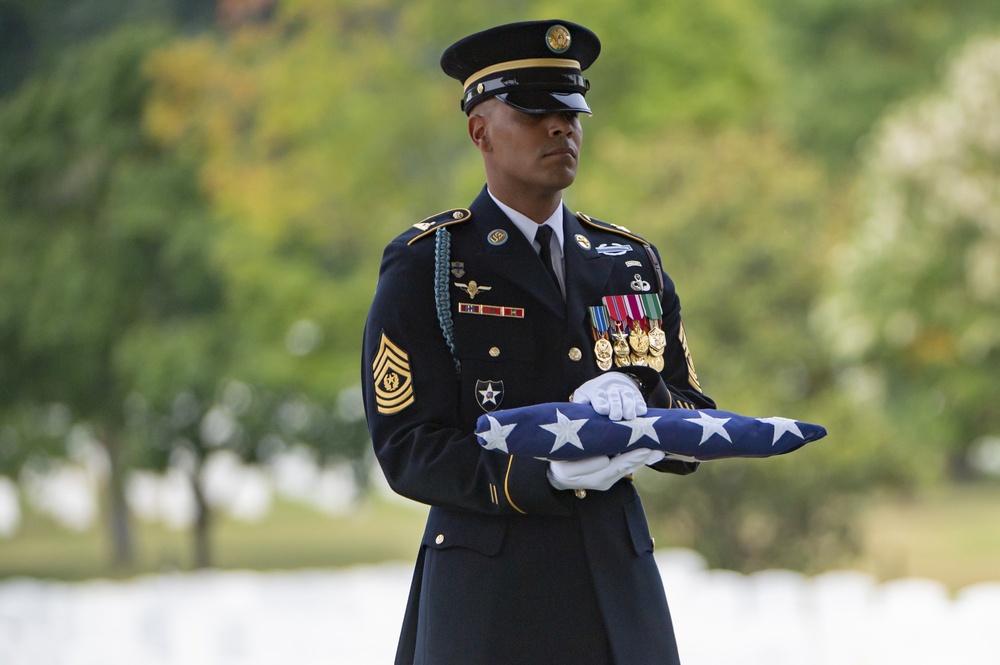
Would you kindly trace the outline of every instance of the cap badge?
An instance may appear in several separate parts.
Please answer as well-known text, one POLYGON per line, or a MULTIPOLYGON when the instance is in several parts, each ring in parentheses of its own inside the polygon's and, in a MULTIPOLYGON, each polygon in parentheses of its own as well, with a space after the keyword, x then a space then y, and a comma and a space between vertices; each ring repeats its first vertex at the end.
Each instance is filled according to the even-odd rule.
POLYGON ((508 240, 508 236, 507 232, 501 229, 495 229, 488 234, 488 241, 491 245, 498 246, 505 244, 508 240))
POLYGON ((576 234, 575 239, 579 246, 584 249, 591 249, 591 244, 588 238, 581 234, 576 234))
POLYGON ((569 31, 566 27, 557 24, 550 27, 546 34, 546 42, 548 47, 553 53, 560 54, 564 53, 570 48, 571 42, 571 36, 569 31))

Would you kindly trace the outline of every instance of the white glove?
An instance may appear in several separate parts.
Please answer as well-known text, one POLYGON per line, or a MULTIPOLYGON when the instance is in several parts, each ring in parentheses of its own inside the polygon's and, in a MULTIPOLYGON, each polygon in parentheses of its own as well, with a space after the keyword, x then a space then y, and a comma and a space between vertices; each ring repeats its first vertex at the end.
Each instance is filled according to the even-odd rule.
POLYGON ((599 456, 569 461, 551 461, 547 473, 550 484, 559 490, 578 489, 605 491, 614 485, 618 480, 645 465, 654 464, 664 458, 664 452, 645 448, 640 448, 611 457, 599 456))
POLYGON ((620 372, 606 372, 584 383, 574 391, 571 399, 574 404, 590 404, 597 414, 608 416, 612 421, 631 420, 646 413, 647 408, 643 395, 633 380, 620 372))

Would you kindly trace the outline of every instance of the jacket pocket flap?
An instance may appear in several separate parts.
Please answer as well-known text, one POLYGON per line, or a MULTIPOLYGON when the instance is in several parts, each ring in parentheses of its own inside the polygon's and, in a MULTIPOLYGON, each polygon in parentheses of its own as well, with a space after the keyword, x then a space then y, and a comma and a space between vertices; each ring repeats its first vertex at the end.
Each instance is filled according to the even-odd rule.
POLYGON ((466 548, 490 556, 496 555, 501 549, 506 531, 507 519, 493 516, 438 512, 432 514, 428 521, 422 540, 422 545, 435 549, 444 549, 456 547, 466 548))

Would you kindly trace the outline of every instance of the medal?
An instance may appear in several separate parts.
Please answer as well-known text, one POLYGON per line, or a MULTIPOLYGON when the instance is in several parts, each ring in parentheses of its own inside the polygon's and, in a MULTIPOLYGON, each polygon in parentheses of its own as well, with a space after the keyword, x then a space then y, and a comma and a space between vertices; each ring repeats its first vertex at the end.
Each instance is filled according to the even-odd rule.
POLYGON ((623 331, 619 328, 613 335, 615 341, 613 346, 614 358, 614 363, 616 367, 625 367, 631 364, 630 355, 631 357, 628 341, 628 334, 623 331))
POLYGON ((646 316, 642 302, 637 295, 624 296, 627 316, 628 316, 630 329, 629 344, 632 350, 632 364, 641 365, 646 365, 646 356, 650 346, 647 332, 643 328, 643 322, 646 316))
POLYGON ((607 312, 603 306, 595 306, 589 308, 593 334, 596 339, 594 349, 597 366, 603 371, 610 369, 613 363, 613 357, 614 353, 612 345, 608 338, 608 332, 610 328, 610 323, 607 312))
POLYGON ((603 300, 608 314, 613 322, 614 331, 612 334, 613 340, 614 363, 616 367, 625 367, 632 364, 629 340, 630 330, 628 324, 628 315, 626 309, 625 296, 605 296, 603 300))
MULTIPOLYGON (((643 294, 640 298, 642 299, 650 327, 648 335, 650 356, 660 357, 664 352, 666 344, 666 336, 661 327, 662 309, 657 295, 653 294, 643 294)), ((658 363, 662 369, 663 363, 662 357, 658 363)), ((651 361, 650 366, 654 366, 651 361)))
POLYGON ((651 328, 648 334, 649 354, 653 356, 661 357, 664 352, 666 344, 666 337, 664 332, 659 326, 659 321, 650 321, 651 328))

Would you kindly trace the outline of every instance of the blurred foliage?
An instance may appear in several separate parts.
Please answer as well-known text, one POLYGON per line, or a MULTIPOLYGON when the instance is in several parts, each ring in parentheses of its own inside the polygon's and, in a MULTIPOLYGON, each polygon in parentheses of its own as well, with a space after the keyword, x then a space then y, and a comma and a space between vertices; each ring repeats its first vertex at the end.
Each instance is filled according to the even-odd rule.
POLYGON ((886 110, 932 87, 940 77, 945 59, 971 37, 1000 28, 1000 4, 992 0, 758 0, 772 18, 774 26, 772 47, 785 66, 784 77, 774 103, 781 124, 800 147, 818 156, 835 169, 851 177, 861 157, 859 145, 886 110))
POLYGON ((0 96, 15 89, 33 73, 45 71, 57 62, 66 48, 84 43, 92 39, 111 32, 124 24, 140 24, 159 23, 172 25, 183 31, 210 26, 215 10, 216 0, 0 0, 0 96))
MULTIPOLYGON (((197 193, 195 167, 158 148, 143 137, 139 123, 147 89, 140 66, 150 47, 167 36, 161 31, 122 32, 96 48, 71 53, 51 75, 33 80, 0 109, 0 287, 5 296, 0 307, 0 364, 5 380, 0 388, 0 405, 28 401, 65 403, 77 418, 120 424, 123 399, 135 388, 131 372, 146 363, 145 350, 130 341, 148 327, 196 337, 196 330, 214 326, 213 314, 222 299, 219 281, 204 256, 205 240, 211 232, 207 210, 197 193)), ((174 353, 174 368, 200 364, 202 384, 213 371, 214 348, 198 352, 181 344, 197 358, 188 361, 174 353)), ((196 376, 175 376, 180 385, 190 385, 196 376)))
MULTIPOLYGON (((136 389, 137 375, 155 367, 156 354, 163 348, 149 342, 169 338, 174 352, 153 397, 181 389, 204 390, 216 381, 224 355, 224 339, 219 337, 218 313, 222 302, 221 284, 204 251, 211 230, 208 210, 196 188, 196 166, 161 149, 145 138, 140 124, 148 86, 140 68, 150 48, 168 37, 163 30, 130 29, 90 47, 68 52, 50 74, 33 79, 0 108, 0 264, 0 291, 6 295, 0 306, 0 369, 5 377, 0 393, 0 408, 16 413, 37 404, 62 405, 74 420, 89 423, 110 458, 109 500, 114 558, 124 566, 133 557, 122 485, 134 458, 124 439, 124 399, 136 389)), ((31 428, 22 428, 21 441, 35 453, 31 428)), ((5 461, 12 463, 32 457, 14 453, 5 461)))
POLYGON ((956 57, 939 89, 886 117, 873 138, 866 165, 866 205, 863 220, 836 250, 830 292, 817 316, 834 352, 844 383, 857 385, 865 399, 892 413, 903 431, 939 459, 946 454, 953 473, 962 477, 973 473, 968 455, 976 441, 997 436, 1000 418, 994 403, 1000 367, 1000 178, 1000 36, 975 41, 956 57))
POLYGON ((649 508, 709 558, 710 563, 738 569, 785 565, 801 569, 833 561, 855 544, 857 510, 874 486, 906 489, 936 474, 935 447, 942 440, 956 453, 998 426, 984 396, 995 390, 993 227, 956 203, 956 192, 988 198, 996 176, 992 117, 947 115, 958 102, 945 91, 939 101, 893 112, 894 104, 933 86, 945 55, 1000 20, 1000 7, 988 0, 711 0, 687 4, 579 0, 569 15, 561 2, 463 2, 447 8, 430 0, 0 0, 0 472, 13 475, 46 455, 66 455, 72 425, 87 422, 115 459, 113 485, 130 467, 186 467, 196 492, 201 462, 216 449, 230 449, 248 462, 305 443, 323 458, 353 458, 360 478, 369 441, 356 403, 361 331, 376 281, 381 248, 402 229, 444 208, 466 205, 483 183, 479 156, 466 138, 459 84, 438 71, 440 53, 455 38, 502 22, 563 16, 594 28, 605 47, 588 74, 595 117, 585 120, 584 167, 566 203, 604 220, 629 226, 656 244, 683 300, 690 343, 706 390, 724 409, 821 422, 831 431, 826 441, 783 459, 708 463, 695 476, 642 481, 649 508), (936 136, 934 126, 922 124, 932 105, 965 128, 980 128, 979 139, 936 136), (888 113, 890 118, 875 135, 865 171, 856 170, 857 143, 888 113), (932 147, 924 163, 907 171, 898 159, 932 147), (884 243, 884 218, 892 210, 898 235, 884 243), (160 20, 168 28, 138 29, 124 25, 160 20), (845 353, 844 339, 869 341, 845 353))

